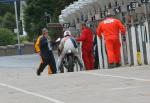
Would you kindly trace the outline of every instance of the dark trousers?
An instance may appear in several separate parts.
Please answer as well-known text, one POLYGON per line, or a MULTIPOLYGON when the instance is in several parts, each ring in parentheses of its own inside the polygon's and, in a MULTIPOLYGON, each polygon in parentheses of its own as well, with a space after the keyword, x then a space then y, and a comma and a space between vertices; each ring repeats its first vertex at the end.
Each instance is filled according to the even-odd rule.
POLYGON ((39 73, 43 72, 43 71, 48 64, 50 68, 51 66, 52 74, 56 74, 57 72, 56 63, 52 52, 48 57, 42 57, 43 62, 41 62, 39 67, 37 71, 39 73))

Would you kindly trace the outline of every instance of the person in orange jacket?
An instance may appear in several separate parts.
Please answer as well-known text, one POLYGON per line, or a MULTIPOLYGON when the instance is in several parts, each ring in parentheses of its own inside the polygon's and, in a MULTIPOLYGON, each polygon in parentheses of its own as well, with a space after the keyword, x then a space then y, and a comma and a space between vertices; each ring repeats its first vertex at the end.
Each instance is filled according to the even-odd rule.
POLYGON ((91 29, 87 27, 85 23, 81 23, 80 25, 81 31, 82 29, 80 37, 76 39, 78 42, 82 42, 82 56, 83 60, 86 70, 92 70, 94 68, 94 64, 93 49, 93 35, 91 30, 89 30, 91 29))
MULTIPOLYGON (((35 45, 35 51, 38 55, 39 53, 40 59, 40 65, 43 64, 43 60, 40 54, 40 40, 42 36, 41 34, 40 37, 39 35, 36 41, 34 47, 35 45)), ((48 75, 51 75, 52 73, 52 71, 50 65, 48 67, 48 75)))
POLYGON ((107 54, 108 56, 109 68, 112 68, 116 66, 116 67, 120 66, 121 56, 120 50, 121 44, 119 38, 119 34, 121 30, 121 33, 125 36, 126 29, 125 28, 121 22, 121 21, 115 18, 114 19, 110 13, 107 13, 106 17, 100 22, 97 28, 97 34, 101 39, 102 37, 102 32, 103 34, 106 46, 107 54))
POLYGON ((48 30, 45 28, 43 28, 42 31, 42 35, 38 37, 35 44, 35 48, 36 52, 40 55, 41 61, 40 65, 37 71, 37 73, 38 77, 41 73, 41 71, 42 73, 44 69, 48 64, 48 72, 49 76, 51 74, 55 74, 57 71, 56 65, 52 50, 51 46, 48 40, 48 30))

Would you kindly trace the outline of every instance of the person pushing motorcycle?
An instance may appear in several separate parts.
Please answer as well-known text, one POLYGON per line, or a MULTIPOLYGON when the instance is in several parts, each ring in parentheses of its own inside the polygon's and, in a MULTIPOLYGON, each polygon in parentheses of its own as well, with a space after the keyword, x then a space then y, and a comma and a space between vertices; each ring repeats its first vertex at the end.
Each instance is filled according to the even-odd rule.
POLYGON ((63 58, 64 58, 68 51, 68 50, 72 50, 70 51, 76 56, 74 57, 78 57, 77 58, 80 68, 81 71, 83 69, 83 65, 81 61, 81 57, 80 59, 79 55, 77 51, 77 47, 78 49, 77 43, 74 37, 72 36, 70 31, 68 30, 67 29, 64 33, 64 37, 61 39, 58 49, 59 47, 60 55, 58 61, 58 68, 60 71, 60 66, 62 62, 63 58))

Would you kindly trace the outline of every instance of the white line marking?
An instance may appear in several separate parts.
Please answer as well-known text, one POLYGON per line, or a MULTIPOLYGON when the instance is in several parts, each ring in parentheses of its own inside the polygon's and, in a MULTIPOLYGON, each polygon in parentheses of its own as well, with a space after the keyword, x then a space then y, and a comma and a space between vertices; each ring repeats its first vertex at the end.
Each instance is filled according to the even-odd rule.
POLYGON ((39 97, 46 100, 56 103, 64 103, 66 102, 62 102, 58 100, 52 98, 42 95, 41 95, 37 93, 32 92, 18 88, 13 86, 2 83, 0 83, 1 86, 13 89, 20 92, 31 95, 37 97, 39 97))
POLYGON ((117 76, 105 74, 100 74, 87 72, 83 72, 81 73, 88 74, 89 74, 97 76, 102 76, 109 77, 118 78, 130 80, 135 80, 139 81, 150 82, 150 80, 148 79, 144 79, 132 77, 127 77, 121 76, 117 76))
POLYGON ((114 88, 110 89, 110 91, 122 90, 131 89, 142 88, 147 86, 135 86, 133 87, 126 87, 114 88))

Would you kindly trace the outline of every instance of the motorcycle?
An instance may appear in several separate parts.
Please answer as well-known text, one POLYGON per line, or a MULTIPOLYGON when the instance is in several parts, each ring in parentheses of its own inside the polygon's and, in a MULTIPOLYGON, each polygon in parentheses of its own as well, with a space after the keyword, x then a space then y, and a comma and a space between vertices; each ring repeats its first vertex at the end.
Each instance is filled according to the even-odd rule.
MULTIPOLYGON (((62 62, 61 62, 59 70, 60 70, 60 73, 64 73, 64 69, 68 70, 66 71, 69 72, 74 72, 74 67, 76 66, 78 72, 79 67, 78 63, 78 59, 77 58, 71 50, 67 50, 67 52, 62 60, 62 62)), ((62 38, 58 38, 55 42, 58 44, 60 43, 61 39, 62 38)), ((58 48, 58 55, 62 54, 61 53, 61 52, 58 48)))
POLYGON ((78 72, 78 67, 77 58, 71 50, 68 50, 66 54, 61 63, 60 68, 60 72, 63 73, 64 73, 64 69, 66 68, 67 72, 74 72, 74 68, 76 64, 77 70, 78 72))

